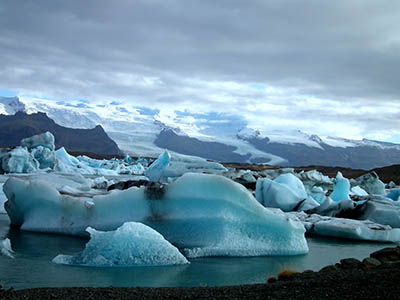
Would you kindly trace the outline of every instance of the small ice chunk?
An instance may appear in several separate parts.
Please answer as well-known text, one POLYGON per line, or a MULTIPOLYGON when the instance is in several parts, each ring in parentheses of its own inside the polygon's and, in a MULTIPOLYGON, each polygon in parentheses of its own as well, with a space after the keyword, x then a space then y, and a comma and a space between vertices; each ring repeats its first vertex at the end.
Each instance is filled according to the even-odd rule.
POLYGON ((350 183, 348 179, 343 177, 342 173, 338 172, 337 174, 333 192, 331 193, 330 197, 333 201, 350 200, 350 195, 349 197, 350 189, 350 183))
POLYGON ((103 231, 98 231, 89 227, 86 229, 90 234, 91 238, 83 251, 73 256, 65 255, 59 255, 53 259, 53 262, 61 264, 81 265, 102 267, 107 266, 156 266, 185 264, 189 263, 185 257, 180 253, 178 249, 168 242, 161 234, 149 227, 141 223, 133 222, 126 222, 116 230, 107 232, 103 231))
POLYGON ((312 198, 320 204, 321 204, 325 201, 326 197, 326 193, 323 189, 323 188, 319 186, 316 186, 312 187, 310 195, 312 198))
POLYGON ((152 163, 150 167, 146 170, 145 175, 149 180, 154 182, 158 182, 162 179, 164 170, 169 164, 171 156, 170 155, 168 151, 165 151, 161 154, 160 154, 158 158, 152 163))
POLYGON ((363 189, 359 186, 355 186, 351 188, 351 193, 356 196, 362 196, 360 197, 367 196, 368 196, 368 193, 363 189))
POLYGON ((9 238, 0 241, 0 250, 1 254, 10 258, 14 258, 13 251, 11 247, 11 244, 9 238))

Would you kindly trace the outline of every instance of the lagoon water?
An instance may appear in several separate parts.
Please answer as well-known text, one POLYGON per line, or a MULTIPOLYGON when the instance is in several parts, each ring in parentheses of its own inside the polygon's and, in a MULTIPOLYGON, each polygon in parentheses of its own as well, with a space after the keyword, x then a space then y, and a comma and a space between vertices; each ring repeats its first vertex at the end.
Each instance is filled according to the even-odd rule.
POLYGON ((288 269, 299 271, 309 269, 317 271, 324 266, 338 262, 342 258, 352 257, 361 259, 367 256, 372 252, 392 244, 372 243, 330 238, 309 237, 308 242, 310 250, 308 254, 299 256, 261 257, 230 258, 226 257, 204 258, 192 259, 190 265, 162 267, 127 267, 107 268, 83 267, 59 265, 52 263, 52 259, 59 254, 73 254, 80 251, 85 247, 86 239, 73 237, 25 232, 10 228, 7 214, 0 214, 0 239, 9 238, 15 254, 15 260, 0 255, 0 284, 5 288, 12 287, 16 289, 40 287, 102 286, 142 286, 161 287, 184 286, 210 286, 264 283, 268 277, 276 276, 278 272, 288 269))

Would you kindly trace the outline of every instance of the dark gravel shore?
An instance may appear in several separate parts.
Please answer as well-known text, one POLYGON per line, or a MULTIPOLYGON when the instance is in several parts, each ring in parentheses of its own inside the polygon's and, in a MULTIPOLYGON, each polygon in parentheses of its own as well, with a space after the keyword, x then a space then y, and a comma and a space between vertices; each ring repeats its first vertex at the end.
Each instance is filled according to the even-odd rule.
POLYGON ((8 290, 0 289, 0 299, 231 299, 310 299, 400 299, 400 246, 385 248, 372 253, 362 261, 353 258, 343 259, 334 265, 324 267, 319 272, 307 271, 300 273, 287 270, 278 274, 278 278, 268 278, 264 284, 218 287, 204 287, 148 288, 135 287, 127 288, 116 288, 112 287, 100 288, 83 287, 79 288, 42 288, 19 290, 8 290))
POLYGON ((318 299, 400 299, 400 262, 385 263, 380 266, 369 269, 365 268, 339 269, 329 271, 296 274, 288 279, 272 283, 225 287, 161 288, 115 288, 111 287, 103 288, 42 288, 11 291, 0 291, 0 299, 231 299, 305 299, 309 300, 318 299))

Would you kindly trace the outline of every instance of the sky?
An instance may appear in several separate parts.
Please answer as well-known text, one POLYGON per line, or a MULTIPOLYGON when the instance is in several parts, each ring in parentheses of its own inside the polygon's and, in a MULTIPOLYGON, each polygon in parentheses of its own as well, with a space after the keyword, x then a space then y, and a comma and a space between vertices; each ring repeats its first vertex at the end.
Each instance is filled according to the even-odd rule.
POLYGON ((366 138, 400 143, 400 0, 338 0, 334 1, 254 0, 184 0, 87 0, 83 1, 35 0, 20 1, 0 0, 0 95, 31 96, 64 102, 79 99, 95 103, 128 103, 154 111, 169 111, 184 112, 192 116, 201 115, 225 114, 246 122, 248 127, 265 131, 276 129, 298 129, 311 134, 359 139, 366 138))

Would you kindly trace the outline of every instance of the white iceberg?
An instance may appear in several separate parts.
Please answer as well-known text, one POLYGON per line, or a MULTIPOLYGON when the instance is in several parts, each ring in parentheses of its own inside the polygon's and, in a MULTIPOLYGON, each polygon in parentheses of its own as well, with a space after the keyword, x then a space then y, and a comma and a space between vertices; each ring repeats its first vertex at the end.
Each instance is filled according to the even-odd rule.
POLYGON ((11 244, 9 239, 3 239, 5 240, 0 240, 0 252, 1 254, 10 258, 14 258, 13 251, 11 247, 11 244))
POLYGON ((308 248, 304 235, 305 229, 301 223, 288 219, 285 215, 274 213, 260 205, 246 188, 222 176, 215 175, 187 173, 169 185, 149 185, 145 187, 133 187, 123 191, 115 190, 103 195, 83 194, 61 194, 55 186, 44 180, 31 180, 15 178, 8 179, 3 188, 8 199, 5 206, 12 224, 18 226, 23 230, 79 235, 86 235, 85 228, 91 227, 97 230, 114 230, 126 222, 134 221, 144 223, 161 233, 166 239, 177 247, 186 249, 188 253, 193 249, 192 256, 201 255, 233 255, 237 256, 260 255, 292 255, 308 253, 308 248))
POLYGON ((358 185, 353 187, 352 187, 350 191, 350 194, 355 196, 364 197, 368 196, 368 193, 363 189, 359 186, 358 185))
POLYGON ((100 267, 109 266, 159 266, 185 264, 189 263, 185 257, 180 253, 178 249, 165 240, 162 235, 144 224, 133 222, 127 222, 114 231, 98 231, 90 227, 86 229, 90 236, 90 240, 83 251, 73 256, 65 255, 59 255, 53 259, 53 262, 61 264, 92 266, 100 267))

